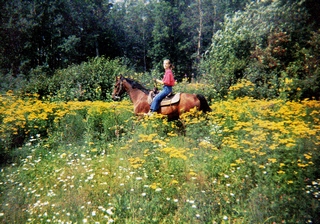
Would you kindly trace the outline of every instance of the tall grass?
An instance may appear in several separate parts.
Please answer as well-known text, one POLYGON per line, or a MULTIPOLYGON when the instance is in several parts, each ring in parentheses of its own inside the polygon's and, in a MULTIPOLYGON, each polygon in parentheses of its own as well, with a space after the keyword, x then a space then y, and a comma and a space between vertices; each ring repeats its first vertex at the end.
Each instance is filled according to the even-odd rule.
POLYGON ((10 152, 14 158, 11 163, 1 169, 0 190, 1 194, 0 221, 4 223, 69 223, 73 222, 84 223, 272 223, 318 223, 320 219, 320 177, 318 169, 319 165, 320 125, 320 101, 308 100, 297 102, 288 102, 280 100, 254 100, 250 98, 231 99, 212 103, 211 107, 213 111, 207 115, 194 111, 184 114, 179 121, 169 122, 160 115, 140 118, 132 116, 132 105, 126 101, 120 103, 86 102, 52 103, 39 101, 32 98, 22 100, 12 95, 1 98, 1 145, 4 153, 10 152), (17 148, 12 142, 18 135, 24 140, 17 148))

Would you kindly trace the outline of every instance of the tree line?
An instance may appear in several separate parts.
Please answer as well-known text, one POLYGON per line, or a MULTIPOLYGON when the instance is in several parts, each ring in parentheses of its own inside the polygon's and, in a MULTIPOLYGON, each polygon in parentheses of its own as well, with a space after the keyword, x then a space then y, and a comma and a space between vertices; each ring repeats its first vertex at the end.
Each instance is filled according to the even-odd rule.
POLYGON ((36 0, 32 1, 20 0, 3 0, 1 4, 0 46, 1 52, 0 65, 2 75, 10 73, 14 76, 21 75, 27 75, 31 69, 40 66, 51 71, 84 61, 91 57, 104 56, 109 58, 122 57, 126 59, 128 64, 135 67, 139 71, 147 71, 160 65, 163 58, 168 57, 174 62, 181 73, 191 71, 194 63, 210 44, 213 33, 219 29, 219 23, 223 21, 224 15, 243 8, 247 1, 237 0, 233 1, 227 0, 189 0, 185 1, 169 0, 126 0, 113 3, 107 0, 36 0))
MULTIPOLYGON (((297 54, 307 49, 312 56, 318 56, 313 45, 317 46, 319 22, 318 9, 320 4, 315 0, 300 1, 296 0, 184 0, 124 0, 120 1, 102 0, 36 0, 32 1, 22 0, 2 0, 0 4, 1 8, 0 22, 0 78, 9 82, 18 78, 28 79, 35 70, 43 72, 50 77, 57 70, 86 61, 90 58, 102 56, 110 59, 121 58, 123 63, 139 72, 161 71, 162 60, 169 57, 175 65, 175 76, 180 79, 195 72, 197 77, 206 74, 209 82, 221 93, 239 78, 246 77, 261 86, 266 85, 275 77, 279 78, 284 70, 288 73, 295 69, 303 73, 303 66, 307 66, 297 54), (284 55, 280 55, 281 50, 285 51, 284 55)), ((314 79, 318 82, 320 77, 316 76, 314 79)), ((259 94, 268 95, 261 90, 259 94)), ((318 63, 317 59, 313 65, 318 63)))

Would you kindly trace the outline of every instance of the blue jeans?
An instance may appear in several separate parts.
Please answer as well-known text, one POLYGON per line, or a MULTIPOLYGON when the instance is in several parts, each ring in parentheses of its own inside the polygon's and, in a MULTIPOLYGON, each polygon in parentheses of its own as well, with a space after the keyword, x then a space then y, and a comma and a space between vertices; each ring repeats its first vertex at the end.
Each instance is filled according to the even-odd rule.
POLYGON ((162 90, 162 91, 157 94, 154 98, 151 105, 150 110, 153 112, 157 111, 159 109, 161 101, 169 94, 172 92, 172 88, 171 86, 167 86, 165 85, 162 90))

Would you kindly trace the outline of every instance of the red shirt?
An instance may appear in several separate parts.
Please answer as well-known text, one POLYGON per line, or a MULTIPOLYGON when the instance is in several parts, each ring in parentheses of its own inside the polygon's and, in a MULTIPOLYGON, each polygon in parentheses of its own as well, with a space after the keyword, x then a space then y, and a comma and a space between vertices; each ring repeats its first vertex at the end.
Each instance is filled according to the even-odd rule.
POLYGON ((164 76, 162 80, 164 84, 164 85, 169 86, 174 86, 175 84, 175 82, 172 70, 171 69, 167 69, 165 72, 164 76))

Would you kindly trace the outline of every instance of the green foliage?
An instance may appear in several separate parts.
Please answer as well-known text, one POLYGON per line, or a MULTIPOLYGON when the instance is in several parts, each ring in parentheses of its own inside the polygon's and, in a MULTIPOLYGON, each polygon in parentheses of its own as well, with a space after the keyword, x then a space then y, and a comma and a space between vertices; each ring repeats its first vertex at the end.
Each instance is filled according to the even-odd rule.
MULTIPOLYGON (((132 117, 132 104, 126 101, 120 102, 42 102, 36 99, 7 98, 0 98, 0 106, 6 110, 0 110, 0 119, 4 125, 0 127, 1 141, 18 127, 25 132, 32 133, 21 146, 12 149, 13 163, 3 165, 0 175, 0 221, 5 223, 46 222, 69 222, 170 223, 265 223, 274 222, 303 223, 308 222, 318 223, 320 211, 319 190, 319 131, 319 101, 307 100, 299 102, 289 102, 282 100, 255 100, 251 98, 239 98, 211 103, 212 112, 205 114, 195 110, 184 114, 179 121, 169 122, 161 115, 138 117, 132 117), (40 130, 50 130, 49 135, 35 134, 40 130), (38 127, 44 123, 49 123, 48 118, 52 120, 51 127, 38 127), (21 116, 26 116, 25 124, 21 116)), ((242 80, 241 84, 233 86, 232 92, 240 94, 252 86, 248 81, 242 80)))
POLYGON ((126 59, 126 64, 131 65, 139 72, 146 72, 154 69, 158 70, 163 58, 169 58, 175 63, 177 71, 177 77, 181 79, 185 73, 190 74, 196 70, 199 57, 211 43, 212 33, 220 28, 219 22, 223 21, 224 15, 243 8, 247 1, 213 1, 209 0, 193 1, 168 1, 164 0, 136 1, 118 1, 112 2, 91 0, 69 1, 56 0, 52 2, 42 1, 31 4, 20 0, 11 2, 5 1, 1 3, 2 12, 0 18, 0 37, 1 41, 0 68, 4 75, 9 73, 15 76, 21 74, 27 76, 31 69, 41 66, 47 67, 51 73, 57 69, 61 69, 73 64, 78 64, 84 61, 89 57, 104 56, 110 58, 122 57, 126 59))
POLYGON ((107 141, 111 141, 118 138, 124 133, 128 131, 130 127, 125 128, 124 124, 131 124, 129 119, 132 115, 132 110, 122 102, 122 106, 119 107, 119 104, 107 102, 97 101, 93 102, 89 101, 81 102, 52 102, 39 100, 37 95, 28 97, 20 98, 9 93, 0 97, 0 106, 2 109, 0 113, 0 121, 2 125, 0 127, 0 153, 3 160, 11 159, 11 152, 15 153, 14 149, 24 145, 33 143, 36 135, 45 138, 51 137, 47 144, 54 147, 60 144, 83 144, 84 142, 107 141))
POLYGON ((120 74, 125 74, 129 71, 118 59, 114 60, 110 60, 103 57, 97 57, 90 60, 79 65, 73 65, 65 69, 57 70, 50 79, 42 70, 33 70, 31 78, 29 83, 23 91, 30 93, 37 93, 41 97, 50 97, 51 100, 58 100, 67 101, 76 99, 81 101, 88 100, 110 100, 114 82, 116 76, 120 74))
POLYGON ((312 31, 310 36, 298 34, 299 32, 305 34, 310 33, 306 24, 307 14, 302 7, 303 2, 282 4, 279 0, 271 3, 252 3, 247 6, 244 11, 240 11, 231 16, 226 16, 223 25, 223 29, 215 33, 212 44, 201 64, 201 68, 206 75, 207 82, 212 84, 218 93, 222 96, 226 95, 230 86, 234 84, 243 78, 247 79, 255 85, 250 96, 257 98, 272 98, 280 96, 290 99, 299 99, 302 97, 319 96, 316 91, 319 87, 319 73, 315 65, 318 61, 318 53, 314 50, 318 39, 318 33, 312 31), (284 93, 283 87, 285 78, 289 78, 294 80, 289 92, 284 93), (312 85, 303 85, 309 82, 306 80, 311 80, 315 83, 312 85), (308 45, 301 37, 308 38, 308 45), (308 62, 308 58, 313 58, 312 62, 308 62), (306 71, 307 68, 312 71, 306 71))
POLYGON ((8 74, 4 75, 0 74, 0 94, 4 94, 8 91, 18 91, 21 89, 25 88, 26 84, 27 86, 27 81, 24 75, 20 75, 16 77, 15 77, 10 74, 8 74))
MULTIPOLYGON (((1 5, 1 27, 0 31, 1 47, 1 55, 7 55, 0 58, 0 67, 4 74, 10 73, 15 76, 19 74, 23 74, 27 76, 30 70, 40 66, 46 66, 52 72, 56 69, 63 68, 74 63, 80 63, 88 57, 93 57, 101 55, 106 48, 109 51, 115 50, 116 46, 112 44, 113 40, 110 36, 109 28, 107 25, 106 18, 110 8, 110 4, 104 4, 100 1, 63 1, 59 0, 55 1, 36 1, 31 4, 28 2, 18 0, 9 2, 5 0, 1 5), (103 49, 102 46, 108 46, 103 49)), ((116 55, 110 54, 106 56, 114 56, 116 55)))
POLYGON ((235 99, 239 97, 246 97, 244 96, 250 97, 254 97, 256 93, 254 92, 255 86, 253 83, 247 80, 243 79, 240 79, 236 84, 231 86, 229 89, 228 97, 232 98, 230 99, 235 99))
POLYGON ((50 74, 50 73, 46 67, 42 66, 39 66, 34 69, 31 70, 27 82, 26 82, 24 87, 17 90, 19 91, 16 91, 21 93, 21 95, 28 94, 38 94, 40 98, 46 97, 51 94, 50 93, 49 89, 49 85, 51 85, 50 74))
MULTIPOLYGON (((111 3, 104 1, 85 0, 75 1, 39 1, 32 4, 19 0, 9 2, 5 1, 1 3, 2 12, 0 18, 0 88, 3 93, 11 88, 24 88, 24 83, 30 81, 41 96, 47 92, 46 76, 52 76, 57 70, 80 64, 88 58, 97 57, 113 58, 121 57, 123 63, 139 72, 162 72, 162 60, 169 57, 174 64, 176 77, 179 81, 187 75, 195 74, 196 79, 206 73, 207 81, 213 85, 218 96, 226 96, 229 87, 239 79, 245 78, 256 84, 256 98, 280 96, 279 88, 283 73, 303 72, 306 61, 296 53, 308 51, 308 55, 317 60, 316 52, 307 41, 318 42, 310 30, 318 26, 316 19, 313 27, 309 22, 318 18, 316 10, 319 3, 313 0, 303 1, 252 1, 246 0, 220 1, 216 0, 180 1, 153 0, 149 1, 130 1, 111 3), (286 34, 286 42, 281 36, 277 34, 286 34), (270 91, 270 82, 276 85, 270 91), (42 81, 42 86, 34 83, 42 81), (307 10, 312 17, 308 18, 307 10), (204 59, 200 66, 200 59, 204 59), (260 59, 266 56, 266 60, 260 59)), ((307 75, 303 74, 302 89, 296 96, 294 92, 288 94, 290 99, 314 95, 319 87, 307 88, 307 79, 318 83, 318 75, 310 75, 312 71, 307 75)), ((99 97, 95 92, 85 97, 90 99, 99 97)), ((73 92, 80 87, 67 86, 64 88, 74 88, 73 92)), ((297 75, 284 74, 290 78, 297 75)), ((70 94, 71 98, 80 97, 70 94)))
POLYGON ((285 71, 282 74, 282 78, 293 79, 289 90, 288 88, 287 91, 288 99, 305 98, 319 97, 320 91, 320 73, 318 64, 319 64, 320 51, 319 47, 320 39, 320 29, 316 32, 311 32, 310 40, 309 38, 306 47, 302 47, 298 44, 294 45, 295 52, 294 57, 293 55, 294 60, 288 64, 285 71))
MULTIPOLYGON (((131 130, 130 128, 132 112, 125 109, 120 109, 115 105, 108 108, 103 108, 103 103, 101 102, 96 105, 92 105, 82 109, 78 109, 60 119, 58 123, 52 125, 49 133, 50 137, 48 143, 52 147, 59 147, 59 145, 66 145, 70 144, 74 145, 84 145, 82 144, 94 145, 98 142, 111 142, 116 140, 131 130), (98 107, 100 103, 102 107, 98 107)), ((98 149, 93 150, 98 152, 98 149)))
POLYGON ((201 77, 196 78, 198 79, 192 78, 190 83, 187 79, 187 78, 182 79, 182 81, 177 83, 174 87, 174 92, 183 92, 195 94, 199 94, 204 95, 209 102, 215 99, 221 98, 220 97, 220 96, 216 89, 211 87, 210 85, 207 85, 203 82, 205 82, 205 79, 201 77))
POLYGON ((96 102, 98 103, 73 102, 72 112, 67 113, 56 123, 57 127, 47 139, 37 135, 27 141, 25 145, 15 151, 16 163, 5 167, 0 174, 1 192, 0 220, 4 222, 45 222, 49 221, 96 222, 130 222, 135 223, 150 222, 189 223, 201 222, 205 223, 218 222, 244 223, 293 222, 317 222, 319 218, 319 180, 317 171, 319 162, 318 143, 319 126, 317 126, 319 101, 308 101, 293 103, 279 100, 267 101, 240 98, 211 104, 214 111, 205 116, 200 112, 192 111, 183 115, 180 122, 168 122, 160 115, 135 119, 132 115, 126 101, 119 104, 96 102), (15 213, 10 212, 14 207, 15 213))

